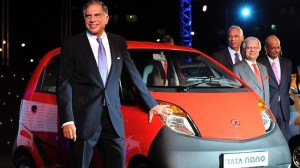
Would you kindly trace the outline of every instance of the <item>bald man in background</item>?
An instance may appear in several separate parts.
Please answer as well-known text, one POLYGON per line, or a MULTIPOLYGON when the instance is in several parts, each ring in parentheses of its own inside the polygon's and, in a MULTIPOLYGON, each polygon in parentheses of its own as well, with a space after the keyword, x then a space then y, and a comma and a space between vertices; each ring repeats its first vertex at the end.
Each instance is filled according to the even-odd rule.
POLYGON ((288 141, 291 135, 289 128, 290 114, 290 102, 289 93, 291 81, 292 67, 292 61, 287 58, 281 57, 282 53, 281 48, 280 41, 278 37, 274 35, 271 35, 266 38, 264 47, 265 51, 265 55, 257 61, 261 63, 266 66, 268 71, 269 77, 270 101, 270 108, 273 113, 280 128, 287 141, 288 141))

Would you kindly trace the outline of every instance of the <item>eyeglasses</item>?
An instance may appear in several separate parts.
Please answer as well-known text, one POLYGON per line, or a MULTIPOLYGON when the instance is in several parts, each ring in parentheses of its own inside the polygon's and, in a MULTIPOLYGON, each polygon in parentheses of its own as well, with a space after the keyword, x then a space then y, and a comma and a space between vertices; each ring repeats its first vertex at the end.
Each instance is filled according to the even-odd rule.
POLYGON ((260 48, 258 47, 246 47, 246 50, 258 50, 260 48))

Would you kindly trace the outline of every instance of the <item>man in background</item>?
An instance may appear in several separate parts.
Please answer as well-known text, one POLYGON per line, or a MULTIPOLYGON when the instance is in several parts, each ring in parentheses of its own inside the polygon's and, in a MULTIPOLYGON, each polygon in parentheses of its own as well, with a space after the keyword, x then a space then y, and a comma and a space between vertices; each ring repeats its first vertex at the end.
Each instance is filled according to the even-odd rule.
POLYGON ((265 51, 265 56, 259 59, 259 62, 263 64, 267 67, 268 73, 270 76, 269 80, 270 96, 270 108, 274 115, 281 130, 287 141, 288 141, 291 136, 289 129, 290 113, 290 104, 289 93, 291 81, 292 67, 292 62, 288 59, 281 56, 282 54, 280 42, 279 38, 274 35, 271 35, 266 38, 264 47, 265 51))
POLYGON ((175 45, 174 44, 174 40, 171 35, 167 34, 165 35, 161 38, 161 42, 163 43, 167 43, 175 45))
POLYGON ((228 30, 227 43, 228 41, 228 47, 224 49, 219 51, 212 54, 212 58, 213 58, 222 64, 229 69, 232 70, 232 66, 236 63, 242 60, 242 56, 240 52, 240 48, 243 41, 244 40, 243 31, 239 26, 233 25, 228 30))
POLYGON ((270 92, 269 94, 269 91, 268 75, 267 68, 263 65, 261 64, 256 61, 259 55, 261 48, 261 44, 259 40, 255 37, 247 37, 244 41, 242 45, 242 52, 244 56, 244 59, 233 66, 233 72, 248 84, 265 102, 269 107, 270 92))

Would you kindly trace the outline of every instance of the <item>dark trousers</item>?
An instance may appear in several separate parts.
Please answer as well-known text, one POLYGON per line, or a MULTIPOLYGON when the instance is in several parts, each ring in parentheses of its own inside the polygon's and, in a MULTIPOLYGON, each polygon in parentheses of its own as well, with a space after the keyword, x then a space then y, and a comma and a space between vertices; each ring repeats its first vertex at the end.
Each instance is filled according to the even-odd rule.
POLYGON ((277 109, 279 109, 277 115, 278 115, 280 116, 275 116, 276 118, 277 123, 279 126, 283 135, 287 141, 288 142, 291 137, 291 133, 289 127, 289 121, 285 121, 284 118, 283 114, 284 112, 281 106, 280 101, 278 101, 277 106, 278 106, 277 109))
MULTIPOLYGON (((105 107, 102 113, 101 121, 102 131, 100 125, 94 135, 88 139, 78 139, 75 143, 71 140, 71 157, 72 167, 77 168, 82 168, 95 167, 91 162, 93 157, 93 153, 94 147, 99 151, 101 166, 101 168, 124 168, 125 166, 124 139, 119 137, 115 131, 111 122, 107 108, 105 107)), ((93 159, 99 159, 98 157, 93 159)))

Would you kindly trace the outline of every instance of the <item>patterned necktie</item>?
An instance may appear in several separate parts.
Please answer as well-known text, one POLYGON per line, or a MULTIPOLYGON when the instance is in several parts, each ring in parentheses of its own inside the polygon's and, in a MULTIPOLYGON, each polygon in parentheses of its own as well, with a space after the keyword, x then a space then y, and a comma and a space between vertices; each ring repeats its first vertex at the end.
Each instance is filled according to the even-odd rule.
POLYGON ((274 73, 277 80, 277 82, 279 85, 280 81, 277 68, 275 63, 273 60, 272 64, 272 68, 274 73))
POLYGON ((235 63, 233 64, 235 64, 240 61, 238 53, 233 54, 235 55, 235 63))
POLYGON ((97 42, 99 43, 98 52, 98 68, 104 85, 106 84, 107 74, 108 69, 107 66, 107 61, 104 46, 103 48, 102 40, 101 38, 97 38, 97 42))
POLYGON ((257 64, 252 64, 252 65, 254 69, 255 75, 258 81, 263 88, 263 86, 262 79, 259 71, 256 65, 257 64))

